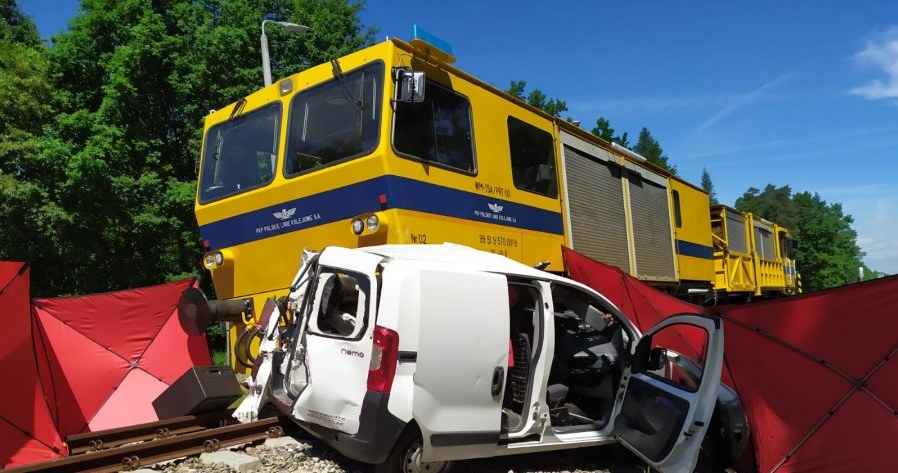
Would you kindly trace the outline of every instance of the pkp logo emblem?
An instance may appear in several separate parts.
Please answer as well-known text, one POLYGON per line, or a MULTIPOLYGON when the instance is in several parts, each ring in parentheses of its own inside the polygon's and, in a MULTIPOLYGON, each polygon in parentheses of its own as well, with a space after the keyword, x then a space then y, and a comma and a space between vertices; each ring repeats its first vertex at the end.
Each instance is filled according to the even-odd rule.
POLYGON ((501 213, 503 209, 503 206, 498 204, 499 203, 488 203, 488 206, 491 211, 495 213, 501 213))
POLYGON ((273 213, 273 216, 281 220, 286 220, 292 217, 296 212, 296 207, 289 209, 284 208, 280 211, 273 213))

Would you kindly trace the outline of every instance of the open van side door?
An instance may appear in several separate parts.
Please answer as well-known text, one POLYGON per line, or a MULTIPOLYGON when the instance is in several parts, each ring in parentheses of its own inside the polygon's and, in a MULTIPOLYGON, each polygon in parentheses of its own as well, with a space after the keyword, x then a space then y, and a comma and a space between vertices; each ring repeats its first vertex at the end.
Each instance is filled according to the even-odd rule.
POLYGON ((330 246, 322 252, 318 261, 318 272, 306 297, 310 297, 311 308, 301 323, 308 324, 287 369, 292 373, 301 373, 304 379, 292 411, 293 416, 298 420, 316 424, 350 434, 358 433, 362 405, 367 389, 367 382, 372 353, 372 341, 376 318, 378 286, 377 270, 382 258, 365 252, 330 246))
POLYGON ((723 362, 723 325, 719 318, 684 314, 668 318, 650 329, 638 342, 632 359, 624 371, 614 409, 613 431, 619 442, 642 458, 654 468, 663 472, 692 472, 696 464, 700 447, 714 410, 723 362), (663 339, 657 333, 663 331, 688 331, 704 334, 704 346, 696 348, 703 359, 703 367, 699 380, 679 372, 672 360, 681 355, 672 355, 653 343, 653 338, 663 339))
POLYGON ((430 461, 493 456, 498 445, 501 426, 501 409, 508 363, 509 341, 509 307, 507 278, 502 275, 454 269, 423 268, 417 279, 419 300, 413 303, 420 315, 417 361, 414 379, 413 413, 421 430, 424 445, 423 460, 430 461))

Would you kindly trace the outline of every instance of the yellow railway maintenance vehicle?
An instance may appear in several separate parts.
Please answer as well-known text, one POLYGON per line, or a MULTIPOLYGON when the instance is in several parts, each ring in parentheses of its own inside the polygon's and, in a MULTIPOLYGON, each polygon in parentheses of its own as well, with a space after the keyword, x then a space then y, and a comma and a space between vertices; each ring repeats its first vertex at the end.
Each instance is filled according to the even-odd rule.
POLYGON ((799 278, 792 255, 792 238, 788 229, 749 213, 721 205, 716 205, 711 208, 712 233, 714 241, 715 287, 736 297, 749 300, 753 297, 792 294, 800 293, 799 278))
POLYGON ((451 48, 417 29, 410 44, 395 38, 287 77, 207 116, 195 211, 207 251, 203 263, 210 270, 219 299, 251 300, 259 308, 266 297, 286 295, 304 248, 319 250, 328 245, 355 247, 389 243, 419 244, 453 242, 497 253, 556 272, 563 272, 562 244, 678 295, 713 292, 716 282, 708 193, 645 161, 640 155, 598 138, 572 124, 549 115, 452 66, 451 48))

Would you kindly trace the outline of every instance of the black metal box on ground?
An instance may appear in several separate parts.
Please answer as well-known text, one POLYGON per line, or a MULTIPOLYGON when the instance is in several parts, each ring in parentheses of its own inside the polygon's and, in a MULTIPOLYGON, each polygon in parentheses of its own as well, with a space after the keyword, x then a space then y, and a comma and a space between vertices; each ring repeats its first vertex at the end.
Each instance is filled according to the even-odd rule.
POLYGON ((225 409, 242 395, 241 389, 234 373, 229 367, 215 366, 192 368, 188 370, 154 400, 152 404, 159 419, 164 419, 197 414, 225 409))

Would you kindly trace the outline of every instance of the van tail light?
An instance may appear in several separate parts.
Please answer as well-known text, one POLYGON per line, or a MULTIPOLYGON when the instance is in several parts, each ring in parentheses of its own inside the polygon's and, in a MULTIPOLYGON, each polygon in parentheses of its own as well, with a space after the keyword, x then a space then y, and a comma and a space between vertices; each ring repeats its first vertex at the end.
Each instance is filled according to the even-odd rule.
POLYGON ((384 393, 390 392, 395 374, 398 361, 398 354, 399 336, 395 331, 377 325, 374 330, 373 347, 367 383, 367 389, 384 393))

